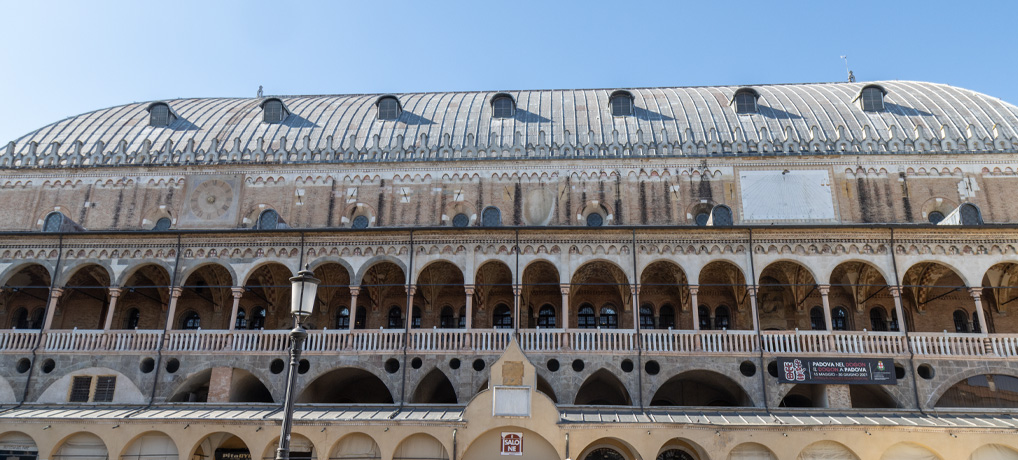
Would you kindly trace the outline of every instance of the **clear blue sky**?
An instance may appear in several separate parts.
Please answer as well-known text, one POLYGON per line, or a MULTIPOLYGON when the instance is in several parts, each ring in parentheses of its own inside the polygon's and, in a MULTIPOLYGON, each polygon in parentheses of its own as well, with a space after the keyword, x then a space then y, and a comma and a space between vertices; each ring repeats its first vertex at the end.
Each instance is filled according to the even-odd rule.
POLYGON ((759 2, 755 1, 648 2, 630 1, 439 1, 281 2, 172 0, 165 2, 0 0, 0 144, 68 116, 134 101, 207 96, 254 96, 260 84, 268 94, 320 94, 470 90, 710 85, 844 81, 846 68, 839 56, 846 54, 858 80, 902 79, 942 82, 979 91, 1018 104, 1018 36, 1015 32, 1018 1, 759 2))

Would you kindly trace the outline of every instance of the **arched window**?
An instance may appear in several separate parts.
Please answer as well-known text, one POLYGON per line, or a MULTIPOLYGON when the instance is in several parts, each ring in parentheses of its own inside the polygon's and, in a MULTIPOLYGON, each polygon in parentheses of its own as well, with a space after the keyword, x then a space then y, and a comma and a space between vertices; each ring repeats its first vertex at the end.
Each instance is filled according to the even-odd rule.
POLYGON ((64 223, 65 217, 61 212, 53 212, 49 213, 45 219, 44 223, 43 232, 60 232, 62 229, 64 223))
POLYGON ((453 226, 461 228, 469 226, 469 218, 466 214, 462 213, 458 213, 453 217, 452 222, 453 226))
POLYGON ((140 311, 136 308, 130 308, 127 312, 124 318, 123 329, 136 329, 140 321, 140 311))
POLYGON ((581 328, 596 328, 596 318, 593 306, 589 304, 583 304, 579 309, 577 317, 578 327, 581 328))
POLYGON ((695 215, 695 222, 696 226, 705 226, 709 223, 711 215, 705 211, 704 212, 700 212, 695 215))
POLYGON ((889 331, 900 332, 899 324, 896 310, 892 309, 891 312, 891 319, 889 325, 889 331))
POLYGON ((398 306, 394 306, 389 309, 388 315, 387 328, 394 329, 402 328, 401 310, 398 306))
POLYGON ((45 311, 43 307, 38 307, 32 311, 31 318, 28 325, 27 329, 40 329, 43 325, 43 319, 45 311))
POLYGON ((184 314, 180 324, 180 328, 184 330, 196 330, 200 328, 200 318, 197 312, 189 311, 184 314))
POLYGON ((166 231, 170 229, 172 222, 170 218, 166 217, 163 217, 158 219, 152 230, 159 231, 166 231))
POLYGON ((848 314, 847 310, 843 307, 837 307, 832 310, 832 329, 839 331, 848 331, 848 314))
POLYGON ((878 86, 868 86, 863 88, 859 97, 861 100, 863 110, 873 112, 884 110, 884 98, 886 91, 882 88, 878 86))
POLYGON ((356 310, 355 323, 354 325, 355 329, 365 329, 366 325, 366 309, 363 307, 358 307, 356 310))
POLYGON ((540 308, 538 316, 538 327, 545 328, 555 328, 557 324, 557 318, 555 310, 550 304, 545 304, 540 308))
POLYGON ((279 224, 279 214, 274 210, 269 209, 262 211, 258 218, 257 229, 264 230, 272 230, 277 228, 279 224))
POLYGON ((826 330, 826 321, 824 315, 822 306, 813 306, 810 311, 810 324, 812 330, 826 330))
POLYGON ((416 329, 421 328, 422 323, 422 319, 420 307, 414 306, 412 310, 412 317, 411 328, 416 329))
POLYGON ((281 100, 272 98, 267 100, 262 103, 263 115, 263 122, 272 124, 279 123, 288 115, 287 111, 281 100))
POLYGON ((640 325, 641 329, 654 329, 654 320, 653 309, 650 304, 645 304, 640 307, 639 313, 640 315, 640 325))
POLYGON ((511 313, 509 307, 504 304, 498 304, 494 309, 492 315, 492 323, 494 328, 513 328, 511 313))
POLYGON ((634 104, 633 103, 633 96, 628 91, 615 91, 610 98, 610 103, 612 116, 629 116, 633 115, 634 104))
POLYGON ((350 312, 349 308, 345 307, 341 307, 338 311, 336 316, 336 320, 335 329, 348 329, 350 325, 350 312))
POLYGON ((698 307, 699 325, 700 330, 711 330, 711 316, 709 307, 705 305, 701 305, 698 307))
POLYGON ((237 329, 242 330, 247 328, 246 311, 242 308, 238 308, 237 316, 234 327, 237 329))
POLYGON ((262 329, 265 327, 266 313, 266 309, 263 307, 257 307, 253 310, 251 318, 249 322, 250 329, 262 329))
POLYGON ((978 314, 974 311, 972 314, 972 332, 975 333, 981 333, 981 330, 978 318, 978 314))
POLYGON ((511 96, 504 94, 499 94, 494 97, 492 101, 492 114, 493 118, 510 118, 514 116, 515 110, 515 104, 511 96))
POLYGON ((600 327, 610 329, 617 329, 619 325, 618 322, 618 316, 617 311, 614 306, 606 305, 601 308, 600 313, 600 327))
POLYGON ((536 319, 534 315, 535 312, 533 307, 528 307, 527 322, 526 326, 521 325, 521 327, 533 328, 536 324, 536 319))
POLYGON ((390 96, 381 97, 377 102, 378 112, 378 120, 397 120, 401 112, 401 107, 398 100, 394 97, 390 96))
POLYGON ((353 219, 352 224, 352 228, 357 229, 366 229, 369 225, 369 221, 368 217, 363 215, 359 215, 353 219))
POLYGON ((875 307, 870 310, 870 320, 872 331, 887 331, 888 327, 887 326, 886 314, 885 310, 881 307, 875 307))
POLYGON ((720 330, 726 330, 730 328, 730 317, 729 310, 727 306, 722 305, 715 308, 715 316, 714 321, 715 325, 715 329, 720 330))
POLYGON ((962 225, 981 225, 983 222, 979 208, 975 205, 971 203, 964 203, 959 207, 960 219, 962 225))
POLYGON ((501 226, 501 214, 499 209, 493 206, 485 207, 482 213, 482 226, 487 227, 496 227, 501 226))
POLYGON ((440 314, 440 328, 447 328, 451 329, 456 327, 455 319, 453 310, 451 306, 444 306, 440 314))
POLYGON ((718 205, 713 207, 711 214, 711 222, 712 226, 733 226, 733 217, 731 208, 725 205, 718 205))
POLYGON ((943 221, 945 217, 944 214, 938 211, 932 211, 928 213, 928 221, 935 225, 943 221))
POLYGON ((661 329, 667 329, 674 328, 675 324, 674 311, 671 305, 666 304, 661 307, 659 311, 659 315, 658 326, 661 329))
POLYGON ((591 212, 593 213, 588 214, 586 218, 586 225, 589 227, 598 227, 603 226, 604 218, 601 214, 596 212, 591 212))
POLYGON ((149 106, 148 110, 150 115, 149 122, 150 126, 155 127, 165 127, 174 121, 175 118, 170 110, 168 105, 164 103, 154 103, 149 106))
POLYGON ((734 102, 737 114, 753 114, 758 112, 757 103, 758 94, 753 89, 744 88, 737 91, 734 97, 734 102))
POLYGON ((464 306, 462 307, 461 307, 457 325, 457 328, 464 329, 465 329, 466 325, 467 315, 465 306, 464 306))
POLYGON ((969 333, 968 320, 968 314, 963 310, 958 310, 954 311, 953 316, 954 323, 956 332, 961 333, 969 333))
POLYGON ((13 329, 28 329, 28 313, 26 308, 20 306, 14 313, 11 320, 10 324, 13 329))

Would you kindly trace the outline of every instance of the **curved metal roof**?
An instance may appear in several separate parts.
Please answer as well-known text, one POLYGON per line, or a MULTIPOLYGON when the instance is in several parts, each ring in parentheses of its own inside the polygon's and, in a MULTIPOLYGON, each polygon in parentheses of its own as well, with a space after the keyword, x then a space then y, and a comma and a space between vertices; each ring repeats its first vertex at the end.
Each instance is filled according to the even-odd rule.
MULTIPOLYGON (((149 127, 147 109, 153 101, 111 107, 62 120, 17 139, 14 146, 8 146, 3 156, 33 157, 27 163, 3 162, 7 165, 37 166, 44 155, 107 155, 118 151, 128 156, 139 152, 162 151, 172 142, 172 151, 307 151, 314 152, 449 148, 455 151, 514 146, 654 145, 721 144, 715 150, 741 152, 732 144, 793 141, 806 144, 819 140, 829 146, 842 140, 852 144, 898 140, 1006 141, 1007 150, 1018 143, 1018 107, 987 95, 942 84, 907 81, 626 89, 634 96, 635 114, 623 117, 611 117, 609 98, 616 89, 465 92, 395 94, 403 109, 397 121, 378 121, 376 102, 381 94, 318 96, 278 96, 290 114, 280 124, 264 124, 260 105, 266 98, 196 98, 165 101, 178 118, 167 127, 149 127), (864 112, 856 99, 863 87, 876 84, 887 90, 884 112, 864 112), (751 88, 759 94, 757 114, 737 114, 730 102, 740 88, 751 88), (492 118, 490 99, 497 94, 510 94, 518 104, 514 118, 492 118)), ((1002 150, 1000 142, 990 142, 981 150, 1002 150)), ((232 162, 245 162, 246 157, 234 156, 232 162)), ((810 151, 831 149, 803 148, 810 151)))

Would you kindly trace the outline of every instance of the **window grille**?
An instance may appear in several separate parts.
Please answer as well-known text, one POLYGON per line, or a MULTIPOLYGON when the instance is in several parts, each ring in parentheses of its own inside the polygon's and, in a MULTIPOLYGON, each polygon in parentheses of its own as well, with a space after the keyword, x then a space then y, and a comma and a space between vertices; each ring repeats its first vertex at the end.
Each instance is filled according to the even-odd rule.
POLYGON ((459 213, 454 216, 452 222, 454 227, 467 227, 469 224, 469 217, 463 213, 459 213))
POLYGON ((95 389, 93 396, 93 402, 112 402, 113 400, 116 384, 116 376, 98 376, 95 389))
POLYGON ((92 376, 75 376, 72 380, 72 385, 69 397, 69 402, 88 402, 91 390, 92 376))
POLYGON ((708 307, 704 305, 700 305, 698 308, 698 312, 700 327, 701 330, 711 330, 711 320, 710 311, 708 307))
POLYGON ((464 329, 466 326, 466 321, 467 317, 466 310, 465 306, 461 307, 457 325, 457 328, 464 329))
POLYGON ((730 328, 730 316, 728 307, 724 306, 718 306, 715 311, 715 329, 721 330, 725 330, 730 328))
POLYGON ((421 328, 422 323, 422 319, 420 307, 414 306, 412 310, 412 317, 411 328, 416 329, 421 328))
POLYGON ((352 224, 352 228, 357 229, 364 229, 368 227, 369 223, 369 218, 363 215, 361 215, 354 218, 352 224))
POLYGON ((350 324, 350 312, 348 308, 342 307, 337 314, 336 321, 336 329, 348 329, 350 324))
POLYGON ((953 318, 955 326, 956 332, 961 333, 965 333, 969 332, 968 323, 968 316, 966 312, 962 310, 956 310, 953 314, 953 318))
POLYGON ((612 114, 614 116, 631 116, 633 113, 633 100, 631 95, 627 93, 612 95, 610 102, 612 114))
POLYGON ((557 325, 557 319, 556 314, 554 308, 550 305, 546 304, 540 308, 538 318, 538 326, 544 328, 555 328, 557 325))
POLYGON ((823 307, 819 306, 814 306, 810 311, 810 321, 812 330, 826 330, 826 322, 823 311, 823 307))
POLYGON ((277 212, 273 210, 269 209, 262 212, 259 217, 258 222, 257 228, 263 230, 272 230, 277 228, 279 223, 279 216, 277 212))
POLYGON ((879 307, 875 307, 870 310, 870 319, 872 331, 887 331, 887 324, 885 311, 879 307))
POLYGON ((983 223, 979 209, 976 205, 969 203, 965 203, 960 206, 960 216, 962 225, 980 225, 983 223))
POLYGON ((587 215, 586 220, 586 225, 589 227, 599 227, 603 225, 603 217, 601 214, 594 212, 596 213, 591 213, 587 215))
POLYGON ((512 99, 507 96, 500 96, 495 98, 492 104, 493 116, 495 118, 509 118, 514 117, 515 105, 512 99))
POLYGON ((238 309, 237 317, 235 323, 235 329, 242 329, 240 330, 246 329, 247 323, 246 316, 246 312, 242 309, 238 309))
POLYGON ((398 101, 392 97, 384 97, 378 101, 378 120, 397 120, 400 114, 400 107, 398 101))
POLYGON ((646 304, 640 307, 640 325, 641 329, 654 329, 654 319, 653 310, 651 306, 646 304))
POLYGON ((440 328, 455 328, 455 320, 452 307, 447 306, 442 309, 440 317, 440 328))
POLYGON ((840 331, 848 331, 848 314, 846 309, 842 307, 836 307, 832 312, 832 329, 840 331))
POLYGON ((513 328, 511 313, 508 306, 499 303, 494 309, 492 317, 493 327, 496 328, 513 328))
POLYGON ((391 329, 402 328, 401 314, 401 310, 397 307, 394 306, 389 309, 387 327, 391 329))
POLYGON ((739 114, 750 114, 757 113, 757 99, 756 95, 749 91, 741 91, 735 95, 736 112, 739 114))
POLYGON ((600 312, 599 323, 602 328, 613 329, 618 329, 618 314, 614 307, 610 306, 603 306, 600 312))
POLYGON ((719 205, 712 208, 712 222, 713 226, 733 226, 733 218, 731 209, 727 206, 719 205))
POLYGON ((158 231, 166 231, 170 229, 172 222, 170 218, 164 217, 159 219, 158 219, 153 229, 153 230, 158 231))
POLYGON ((972 314, 972 332, 975 333, 981 333, 981 330, 978 318, 978 314, 974 311, 972 314))
POLYGON ((280 123, 284 118, 284 111, 282 102, 278 100, 268 100, 263 107, 263 121, 266 123, 280 123))
POLYGON ((495 207, 486 207, 482 212, 482 226, 487 227, 496 227, 501 226, 501 217, 500 210, 495 207))
POLYGON ((884 110, 884 100, 883 102, 884 93, 880 88, 874 87, 867 87, 862 90, 861 98, 863 110, 874 112, 884 110))
POLYGON ((937 224, 942 221, 943 221, 945 217, 944 214, 938 211, 931 211, 928 215, 928 221, 933 224, 937 224))
POLYGON ((698 226, 706 226, 710 219, 710 214, 706 212, 700 212, 695 217, 695 224, 698 226))
POLYGON ((164 104, 156 104, 150 108, 150 126, 155 127, 164 127, 170 125, 170 113, 168 105, 164 104))
POLYGON ((188 330, 196 330, 200 328, 200 317, 197 312, 192 311, 187 313, 186 313, 182 321, 181 329, 188 330))
POLYGON ((56 212, 52 212, 48 214, 45 220, 43 232, 60 232, 63 225, 64 219, 63 213, 56 212))
POLYGON ((596 328, 596 318, 593 307, 589 304, 585 304, 580 307, 577 318, 579 328, 596 328))

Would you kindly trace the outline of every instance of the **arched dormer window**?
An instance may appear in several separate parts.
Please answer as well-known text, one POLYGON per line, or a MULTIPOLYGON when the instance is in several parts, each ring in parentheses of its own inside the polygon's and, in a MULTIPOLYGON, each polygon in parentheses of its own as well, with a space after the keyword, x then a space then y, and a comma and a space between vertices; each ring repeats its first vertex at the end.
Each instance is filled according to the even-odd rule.
POLYGON ((50 212, 46 217, 44 222, 43 231, 46 232, 60 232, 63 226, 64 222, 66 218, 62 213, 58 212, 50 212))
POLYGON ((493 206, 485 207, 482 213, 482 217, 481 221, 482 226, 487 227, 496 227, 501 226, 501 214, 499 209, 493 206))
POLYGON ((813 306, 810 311, 810 325, 812 330, 826 330, 826 322, 823 311, 823 307, 819 306, 813 306))
POLYGON ((983 222, 979 208, 975 205, 971 203, 964 203, 959 206, 960 221, 962 225, 982 225, 983 222))
POLYGON ((748 88, 743 88, 736 91, 732 101, 738 114, 751 114, 758 113, 757 101, 760 95, 755 90, 748 88))
POLYGON ((619 90, 611 94, 610 99, 610 105, 612 116, 632 116, 634 112, 634 103, 632 94, 627 91, 623 91, 619 90))
POLYGON ((888 92, 883 88, 876 85, 871 85, 863 88, 857 98, 860 102, 863 110, 869 112, 879 112, 884 110, 884 98, 888 92))
POLYGON ((725 227, 733 225, 733 216, 731 208, 725 205, 717 205, 711 210, 710 225, 713 226, 725 227))
POLYGON ((492 109, 492 118, 511 118, 515 115, 516 103, 510 95, 503 93, 499 93, 494 96, 491 101, 492 109))
POLYGON ((289 113, 282 101, 276 98, 271 98, 262 102, 261 107, 263 111, 263 122, 273 124, 279 123, 283 121, 289 113))
POLYGON ((402 112, 401 105, 396 97, 392 96, 381 96, 376 102, 378 113, 378 120, 397 120, 402 112))
POLYGON ((153 127, 166 127, 175 121, 176 117, 170 109, 167 103, 157 102, 148 106, 149 118, 149 125, 153 127))
POLYGON ((280 220, 277 211, 270 209, 268 209, 261 212, 258 219, 257 225, 257 229, 262 230, 272 230, 278 228, 280 220))

